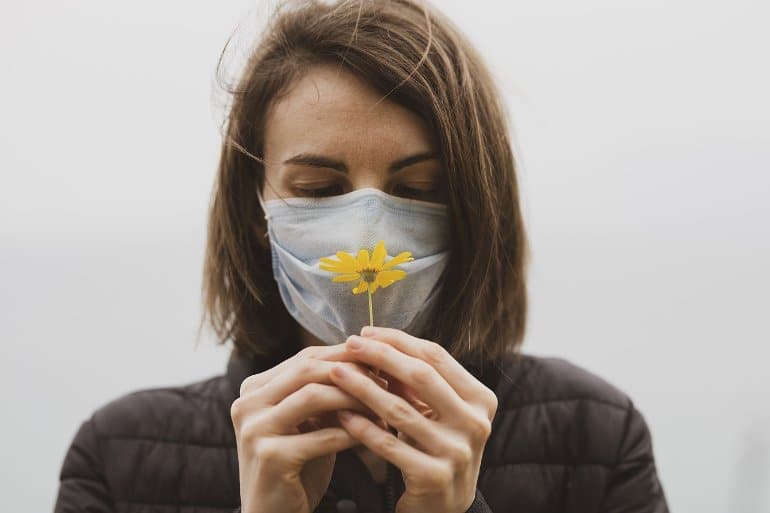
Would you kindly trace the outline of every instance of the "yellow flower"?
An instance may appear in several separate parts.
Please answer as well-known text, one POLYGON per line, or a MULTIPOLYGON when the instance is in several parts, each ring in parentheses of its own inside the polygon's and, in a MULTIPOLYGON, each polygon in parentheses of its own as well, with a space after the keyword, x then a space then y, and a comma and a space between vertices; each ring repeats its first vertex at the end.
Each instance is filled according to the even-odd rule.
POLYGON ((405 251, 385 262, 386 252, 384 241, 380 240, 376 245, 371 255, 367 249, 361 249, 356 257, 348 253, 341 251, 336 252, 337 260, 329 258, 321 258, 319 265, 320 269, 341 274, 332 279, 333 282, 346 282, 360 280, 358 284, 352 291, 355 295, 368 291, 370 295, 380 287, 384 288, 404 278, 407 272, 399 269, 391 268, 402 263, 414 260, 411 256, 411 252, 405 251))

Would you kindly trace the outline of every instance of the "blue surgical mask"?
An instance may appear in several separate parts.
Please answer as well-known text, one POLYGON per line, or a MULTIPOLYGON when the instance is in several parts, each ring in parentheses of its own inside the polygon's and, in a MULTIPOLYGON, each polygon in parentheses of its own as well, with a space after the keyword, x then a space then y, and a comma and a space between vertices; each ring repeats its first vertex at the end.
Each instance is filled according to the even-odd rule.
POLYGON ((320 269, 318 264, 321 257, 337 259, 336 251, 344 251, 355 256, 361 248, 372 252, 378 240, 384 240, 388 255, 385 261, 404 251, 410 251, 414 260, 395 266, 407 272, 403 279, 372 293, 374 325, 400 329, 415 336, 424 336, 423 331, 434 311, 441 284, 440 279, 449 259, 447 205, 393 196, 375 188, 361 188, 345 194, 319 198, 294 197, 264 201, 257 191, 267 221, 273 273, 286 309, 300 325, 328 345, 343 343, 350 334, 359 334, 361 328, 369 324, 369 310, 367 294, 353 294, 352 289, 358 282, 331 282, 336 274, 320 269))

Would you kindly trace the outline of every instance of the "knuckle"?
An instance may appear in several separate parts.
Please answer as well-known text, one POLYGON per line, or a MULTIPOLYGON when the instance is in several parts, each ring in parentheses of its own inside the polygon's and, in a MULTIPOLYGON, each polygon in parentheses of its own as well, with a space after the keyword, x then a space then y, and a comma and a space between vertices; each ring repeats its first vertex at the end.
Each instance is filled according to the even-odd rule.
POLYGON ((320 436, 319 443, 323 445, 332 445, 346 438, 346 431, 344 430, 334 429, 336 430, 330 430, 325 432, 320 436))
POLYGON ((316 382, 311 382, 303 386, 298 393, 303 401, 307 404, 317 404, 323 399, 325 386, 316 382))
POLYGON ((239 437, 241 444, 245 446, 248 450, 254 448, 261 436, 261 432, 257 424, 253 422, 251 422, 242 426, 239 430, 239 437))
POLYGON ((444 347, 437 343, 433 341, 427 341, 426 345, 424 349, 424 359, 430 364, 434 366, 442 363, 445 359, 448 354, 444 347))
POLYGON ((386 420, 391 424, 398 426, 402 426, 412 418, 413 414, 413 409, 409 404, 402 400, 397 400, 390 404, 385 411, 386 420))
POLYGON ((250 375, 245 378, 241 383, 239 395, 243 395, 247 392, 257 387, 258 381, 257 375, 250 375))
POLYGON ((230 409, 230 413, 231 419, 234 423, 240 423, 243 416, 243 402, 240 398, 236 398, 231 405, 230 409))
POLYGON ((491 434, 491 423, 488 418, 479 416, 480 417, 474 417, 468 421, 468 428, 471 434, 473 440, 480 442, 485 442, 491 434))
POLYGON ((433 490, 446 489, 452 485, 454 480, 454 470, 452 464, 448 463, 440 463, 431 469, 422 476, 422 486, 427 490, 433 490))
POLYGON ((383 362, 385 355, 385 351, 389 348, 382 343, 370 343, 365 349, 368 354, 369 352, 370 358, 373 360, 372 365, 379 365, 383 362))
POLYGON ((437 484, 443 488, 446 488, 454 482, 455 473, 453 467, 448 464, 440 465, 435 473, 435 477, 437 484))
POLYGON ((473 457, 473 453, 470 448, 470 447, 464 444, 458 444, 450 448, 448 452, 452 461, 456 468, 463 469, 467 467, 471 462, 473 457))
POLYGON ((378 438, 380 439, 376 443, 383 456, 387 459, 393 456, 397 450, 399 441, 395 436, 390 433, 388 433, 378 438))
POLYGON ((499 405, 498 399, 496 395, 493 391, 489 390, 487 402, 490 414, 489 417, 490 420, 494 419, 499 405))
POLYGON ((318 346, 314 346, 310 345, 312 346, 307 346, 300 350, 297 354, 302 359, 314 358, 318 356, 318 346))
POLYGON ((278 443, 269 438, 262 438, 252 444, 254 445, 254 453, 257 459, 267 461, 274 461, 280 458, 282 452, 278 443))
POLYGON ((309 359, 300 359, 296 364, 295 370, 301 375, 305 375, 312 371, 313 367, 314 367, 313 362, 309 359))
POLYGON ((434 378, 434 370, 429 364, 422 362, 409 372, 410 380, 419 387, 426 386, 432 383, 434 378))

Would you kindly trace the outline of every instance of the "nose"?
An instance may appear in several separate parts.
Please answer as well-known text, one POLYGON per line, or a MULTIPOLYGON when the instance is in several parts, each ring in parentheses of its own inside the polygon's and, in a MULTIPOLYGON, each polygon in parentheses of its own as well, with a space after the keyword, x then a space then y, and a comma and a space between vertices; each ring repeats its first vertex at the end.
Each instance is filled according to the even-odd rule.
POLYGON ((350 181, 354 190, 364 188, 374 188, 385 191, 387 183, 387 176, 383 176, 383 174, 375 171, 370 171, 360 170, 359 172, 350 172, 350 181))

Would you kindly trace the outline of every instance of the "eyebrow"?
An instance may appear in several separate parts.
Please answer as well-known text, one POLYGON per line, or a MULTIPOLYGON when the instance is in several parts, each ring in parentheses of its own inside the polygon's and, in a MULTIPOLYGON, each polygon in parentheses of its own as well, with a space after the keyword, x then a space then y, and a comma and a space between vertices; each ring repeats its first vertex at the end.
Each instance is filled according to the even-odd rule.
MULTIPOLYGON (((301 153, 283 161, 283 164, 293 164, 310 166, 315 167, 331 168, 344 173, 348 173, 348 169, 343 161, 311 153, 301 153)), ((430 151, 416 154, 400 159, 391 163, 388 169, 388 173, 394 173, 405 167, 424 161, 438 158, 435 152, 430 151)))

